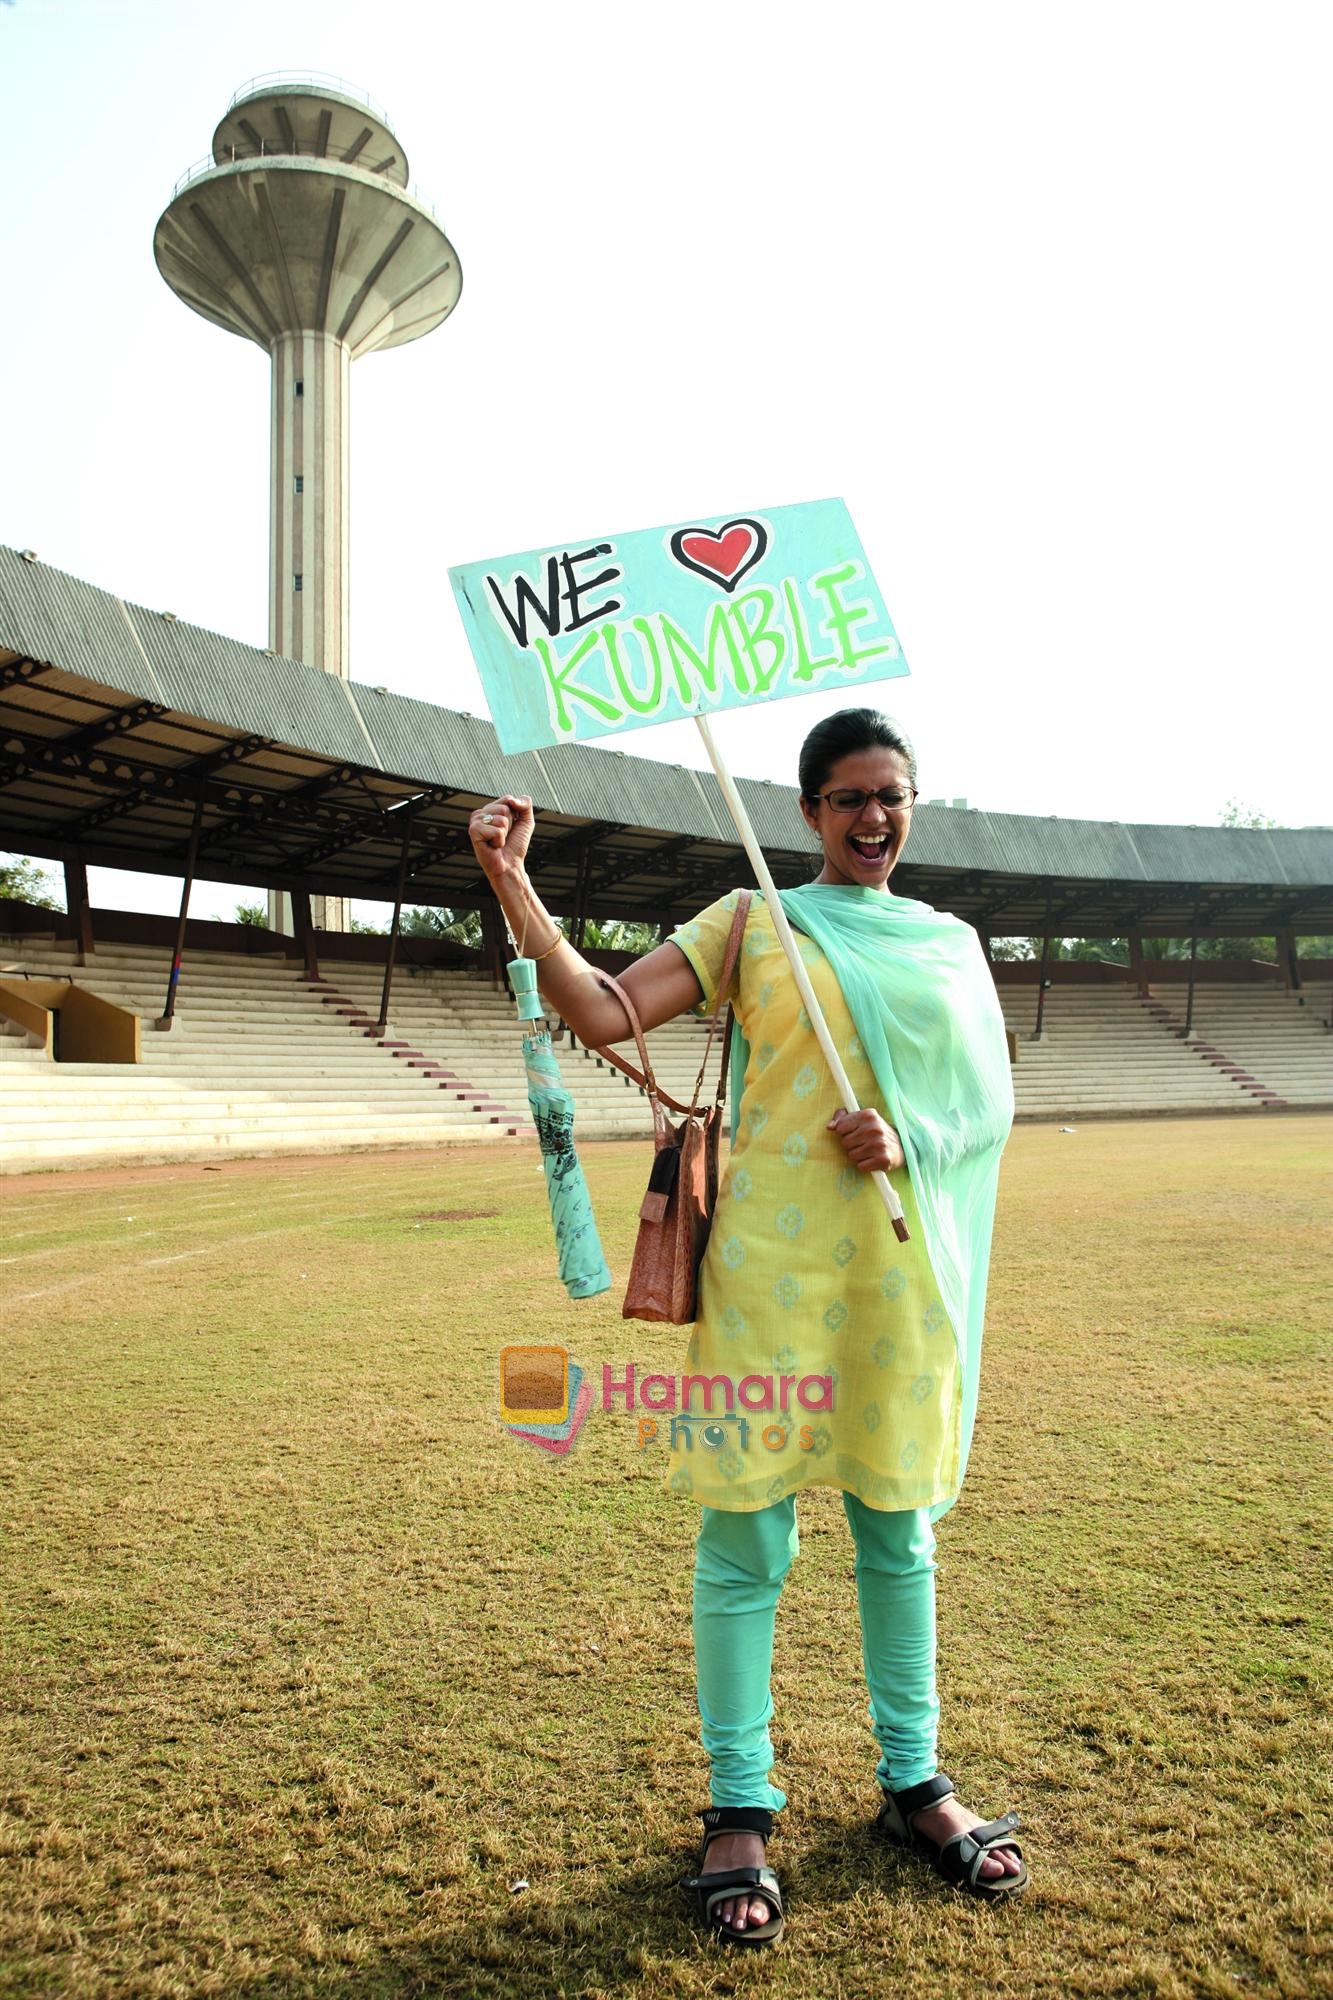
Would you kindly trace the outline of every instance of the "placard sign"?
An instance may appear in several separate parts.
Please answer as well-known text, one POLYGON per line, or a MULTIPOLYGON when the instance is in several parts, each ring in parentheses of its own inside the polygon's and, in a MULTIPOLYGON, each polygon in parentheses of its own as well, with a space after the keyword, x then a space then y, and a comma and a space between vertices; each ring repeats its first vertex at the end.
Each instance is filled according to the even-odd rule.
POLYGON ((544 548, 452 568, 449 573, 502 749, 507 753, 597 737, 793 695, 904 675, 909 670, 845 504, 833 499, 544 548))

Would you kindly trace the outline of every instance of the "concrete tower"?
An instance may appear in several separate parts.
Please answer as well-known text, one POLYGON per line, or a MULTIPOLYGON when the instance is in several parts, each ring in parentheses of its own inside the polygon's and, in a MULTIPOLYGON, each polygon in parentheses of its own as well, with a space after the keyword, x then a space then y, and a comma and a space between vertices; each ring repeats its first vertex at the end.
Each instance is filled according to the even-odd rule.
MULTIPOLYGON (((161 275, 183 301, 213 323, 264 346, 272 360, 269 644, 273 650, 348 676, 349 375, 352 359, 429 333, 454 309, 462 283, 457 256, 432 210, 407 190, 408 160, 382 111, 313 77, 266 77, 241 88, 215 132, 211 157, 182 177, 155 230, 154 253, 161 275)), ((331 898, 324 915, 327 928, 346 928, 345 918, 331 898)))

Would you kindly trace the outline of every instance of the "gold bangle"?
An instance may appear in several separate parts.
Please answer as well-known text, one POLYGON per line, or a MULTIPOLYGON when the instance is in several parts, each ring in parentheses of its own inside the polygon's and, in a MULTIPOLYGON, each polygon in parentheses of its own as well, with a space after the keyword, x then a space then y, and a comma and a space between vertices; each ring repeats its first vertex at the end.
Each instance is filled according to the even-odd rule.
POLYGON ((554 952, 562 944, 568 941, 563 931, 558 928, 554 942, 543 953, 534 955, 532 963, 539 963, 554 952))

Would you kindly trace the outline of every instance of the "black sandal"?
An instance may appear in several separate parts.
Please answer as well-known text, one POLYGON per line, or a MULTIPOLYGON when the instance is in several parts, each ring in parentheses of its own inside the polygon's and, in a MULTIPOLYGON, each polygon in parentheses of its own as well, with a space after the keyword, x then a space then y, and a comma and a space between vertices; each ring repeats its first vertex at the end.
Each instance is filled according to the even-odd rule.
POLYGON ((784 1935, 784 1918, 781 1891, 777 1876, 770 1866, 736 1868, 704 1874, 709 1847, 715 1838, 729 1832, 754 1832, 767 1841, 772 1835, 773 1813, 759 1808, 712 1807, 701 1814, 705 1827, 693 1874, 682 1878, 680 1886, 694 1897, 698 1917, 724 1942, 740 1945, 775 1945, 784 1935), (719 1904, 736 1899, 739 1891, 748 1899, 763 1897, 774 1913, 766 1923, 741 1930, 713 1915, 719 1904))
POLYGON ((1019 1815, 1013 1811, 939 1844, 912 1826, 913 1815, 957 1793, 952 1780, 942 1773, 898 1792, 884 1788, 885 1802, 876 1821, 875 1831, 925 1858, 946 1882, 993 1901, 1018 1894, 1027 1884, 1029 1876, 1019 1843, 1011 1837, 1020 1824, 1019 1815), (998 1849, 1014 1854, 1020 1862, 1019 1874, 986 1879, 979 1874, 983 1861, 998 1849))

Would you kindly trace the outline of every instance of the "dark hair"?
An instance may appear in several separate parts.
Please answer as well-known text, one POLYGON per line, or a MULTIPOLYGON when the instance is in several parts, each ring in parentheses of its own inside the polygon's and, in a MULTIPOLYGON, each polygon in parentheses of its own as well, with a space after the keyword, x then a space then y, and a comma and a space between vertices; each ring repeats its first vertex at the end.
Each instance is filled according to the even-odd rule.
POLYGON ((912 787, 916 786, 917 774, 915 753, 909 740, 892 718, 868 707, 841 710, 815 726, 802 744, 799 765, 799 783, 802 794, 813 799, 823 788, 834 765, 844 757, 862 750, 880 747, 898 752, 906 761, 912 787))

